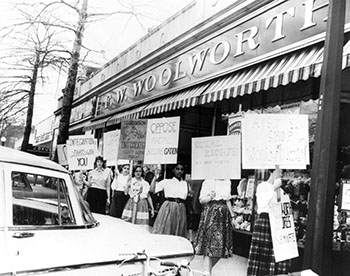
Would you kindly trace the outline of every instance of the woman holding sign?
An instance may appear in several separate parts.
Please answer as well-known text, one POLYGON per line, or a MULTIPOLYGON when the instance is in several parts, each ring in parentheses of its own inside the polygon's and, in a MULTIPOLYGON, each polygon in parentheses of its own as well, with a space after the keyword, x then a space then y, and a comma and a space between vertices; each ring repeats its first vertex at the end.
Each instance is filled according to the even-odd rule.
POLYGON ((231 181, 228 179, 208 179, 203 182, 199 198, 199 202, 204 205, 204 208, 201 215, 200 222, 197 235, 195 239, 195 251, 197 255, 204 255, 204 264, 211 276, 213 266, 218 262, 220 258, 227 258, 231 256, 233 252, 233 230, 231 222, 231 218, 235 216, 230 200, 231 198, 231 181))
POLYGON ((151 210, 151 216, 155 215, 154 214, 154 209, 151 197, 149 193, 150 188, 148 183, 142 178, 143 170, 142 166, 139 165, 134 168, 133 177, 129 185, 125 186, 125 192, 129 194, 130 197, 125 206, 124 210, 122 214, 122 219, 123 219, 129 222, 132 222, 133 209, 136 208, 135 212, 136 212, 135 224, 139 224, 148 226, 149 222, 149 215, 148 206, 151 210))
POLYGON ((279 169, 274 170, 269 170, 269 179, 258 184, 256 193, 257 205, 257 213, 258 217, 254 225, 253 236, 252 238, 248 262, 247 276, 268 275, 286 274, 289 272, 290 260, 275 262, 274 252, 272 242, 271 231, 269 217, 269 205, 272 203, 277 202, 277 192, 282 183, 279 169))
POLYGON ((165 198, 165 202, 161 206, 153 227, 153 232, 157 234, 165 234, 181 236, 187 238, 187 225, 186 210, 185 201, 187 197, 188 193, 188 185, 184 178, 184 165, 178 162, 172 170, 173 178, 169 179, 165 179, 157 183, 155 189, 154 186, 150 189, 156 193, 164 191, 165 198))

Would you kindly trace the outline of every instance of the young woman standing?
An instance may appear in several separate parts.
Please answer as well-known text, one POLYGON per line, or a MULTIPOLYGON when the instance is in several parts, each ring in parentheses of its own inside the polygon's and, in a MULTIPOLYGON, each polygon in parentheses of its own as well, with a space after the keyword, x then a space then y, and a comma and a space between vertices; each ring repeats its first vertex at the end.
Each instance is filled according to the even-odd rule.
POLYGON ((87 194, 87 202, 89 203, 91 212, 99 213, 102 214, 106 214, 106 205, 110 205, 110 183, 111 179, 110 176, 110 172, 104 168, 104 164, 102 156, 98 156, 95 160, 95 169, 89 172, 88 180, 88 184, 89 188, 87 194))
POLYGON ((131 181, 130 184, 125 186, 125 193, 129 194, 130 197, 125 206, 124 210, 122 214, 122 219, 123 219, 129 222, 132 222, 133 209, 136 208, 135 213, 136 211, 136 217, 135 224, 139 224, 148 226, 149 222, 149 212, 148 210, 150 206, 151 212, 151 216, 155 215, 154 214, 154 209, 151 197, 149 193, 150 188, 148 183, 142 178, 143 170, 142 166, 135 166, 133 174, 134 176, 131 181))
POLYGON ((213 266, 218 262, 220 258, 227 258, 231 256, 233 252, 233 237, 232 218, 235 214, 230 201, 231 197, 231 181, 228 179, 208 179, 203 182, 199 197, 199 201, 204 207, 201 216, 197 235, 195 239, 195 251, 197 255, 204 255, 204 265, 211 276, 213 266))
POLYGON ((277 202, 277 190, 282 186, 280 170, 269 170, 269 179, 260 183, 257 187, 256 197, 257 201, 257 211, 258 217, 254 225, 253 235, 250 248, 248 263, 247 276, 272 275, 286 274, 289 272, 290 264, 290 260, 283 261, 275 263, 275 260, 272 242, 271 231, 269 217, 269 205, 274 202, 277 202))
POLYGON ((121 168, 121 172, 117 173, 119 172, 116 170, 114 179, 113 179, 111 187, 112 189, 112 201, 110 211, 110 215, 117 218, 121 218, 125 206, 129 198, 129 197, 128 193, 125 193, 125 188, 129 185, 132 178, 131 174, 130 173, 130 165, 128 164, 123 164, 121 168))
POLYGON ((157 186, 150 189, 156 193, 164 191, 165 198, 165 202, 161 206, 153 227, 153 233, 174 235, 181 236, 187 238, 187 221, 185 201, 187 197, 188 193, 188 185, 184 178, 184 165, 178 162, 172 170, 173 177, 170 179, 165 179, 155 184, 157 186))

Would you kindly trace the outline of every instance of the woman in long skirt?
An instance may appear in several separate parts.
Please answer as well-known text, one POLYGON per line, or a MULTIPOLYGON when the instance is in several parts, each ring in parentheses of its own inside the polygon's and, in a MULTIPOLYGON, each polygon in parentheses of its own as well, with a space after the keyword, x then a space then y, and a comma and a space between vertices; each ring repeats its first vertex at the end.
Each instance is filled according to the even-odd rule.
POLYGON ((149 219, 149 208, 151 211, 151 216, 155 215, 154 214, 154 209, 152 201, 149 192, 150 188, 148 183, 142 177, 143 171, 142 166, 136 166, 133 171, 134 176, 131 181, 130 185, 126 186, 126 191, 130 197, 125 206, 124 210, 122 214, 122 219, 129 222, 133 222, 136 224, 145 225, 148 229, 149 219), (136 213, 135 220, 136 221, 132 221, 133 217, 133 212, 136 213))
POLYGON ((260 183, 257 187, 257 191, 256 193, 258 210, 257 208, 258 218, 254 225, 253 235, 249 255, 248 261, 247 276, 256 276, 271 275, 286 274, 289 272, 290 264, 290 260, 276 262, 273 249, 270 224, 269 221, 269 205, 274 202, 277 202, 277 196, 276 191, 281 185, 281 181, 278 169, 274 171, 270 171, 270 175, 268 180, 260 183))
POLYGON ((231 188, 231 181, 222 179, 218 180, 211 179, 213 180, 205 180, 202 185, 199 199, 200 203, 204 205, 197 234, 195 241, 195 251, 197 255, 203 255, 206 269, 211 275, 212 271, 212 267, 217 263, 220 258, 227 258, 231 256, 233 251, 233 244, 232 240, 233 230, 231 221, 234 214, 230 200, 231 196, 230 192, 231 188))
POLYGON ((183 180, 184 172, 184 165, 180 163, 175 165, 172 171, 174 177, 170 179, 165 179, 155 184, 157 186, 150 188, 157 193, 164 190, 165 200, 161 206, 153 227, 153 233, 160 234, 166 234, 187 237, 187 220, 185 200, 186 200, 188 193, 188 187, 187 182, 183 180))

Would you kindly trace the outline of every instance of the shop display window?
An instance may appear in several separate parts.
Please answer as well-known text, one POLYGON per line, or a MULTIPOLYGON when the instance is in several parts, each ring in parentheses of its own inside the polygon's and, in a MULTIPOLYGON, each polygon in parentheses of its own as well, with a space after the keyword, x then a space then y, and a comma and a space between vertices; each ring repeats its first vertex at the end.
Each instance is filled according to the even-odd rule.
POLYGON ((336 203, 334 207, 333 234, 333 250, 338 251, 350 251, 350 179, 340 179, 340 185, 339 194, 336 195, 336 203))
POLYGON ((299 246, 303 247, 305 243, 306 231, 307 218, 308 212, 308 201, 310 189, 310 183, 311 179, 310 176, 310 172, 306 170, 288 170, 283 173, 282 186, 284 191, 289 195, 291 202, 293 213, 294 222, 297 240, 299 246))
MULTIPOLYGON (((310 189, 310 172, 307 170, 284 170, 282 181, 282 188, 289 196, 291 201, 293 212, 294 222, 298 245, 303 247, 305 243, 306 229, 308 206, 308 201, 310 189)), ((268 176, 267 170, 256 170, 255 174, 241 180, 237 187, 237 194, 232 196, 232 203, 233 209, 237 216, 233 220, 234 230, 239 231, 243 230, 250 234, 253 230, 253 227, 257 212, 256 200, 255 195, 257 185, 262 181, 266 180, 268 176)))
POLYGON ((255 182, 254 174, 247 178, 243 178, 239 183, 237 187, 237 194, 232 196, 232 202, 233 210, 236 215, 232 220, 234 229, 237 230, 241 230, 245 231, 250 232, 252 231, 252 227, 254 204, 255 182))

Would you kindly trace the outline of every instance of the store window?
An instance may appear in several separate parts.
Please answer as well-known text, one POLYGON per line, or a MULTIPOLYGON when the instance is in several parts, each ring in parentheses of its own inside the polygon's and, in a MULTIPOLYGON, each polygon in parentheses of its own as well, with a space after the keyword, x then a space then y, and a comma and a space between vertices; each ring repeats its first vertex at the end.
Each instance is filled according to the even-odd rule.
POLYGON ((44 226, 55 225, 70 225, 75 224, 75 220, 73 214, 65 181, 58 178, 21 172, 12 172, 11 177, 12 177, 13 219, 13 225, 37 226, 40 225, 44 226))

